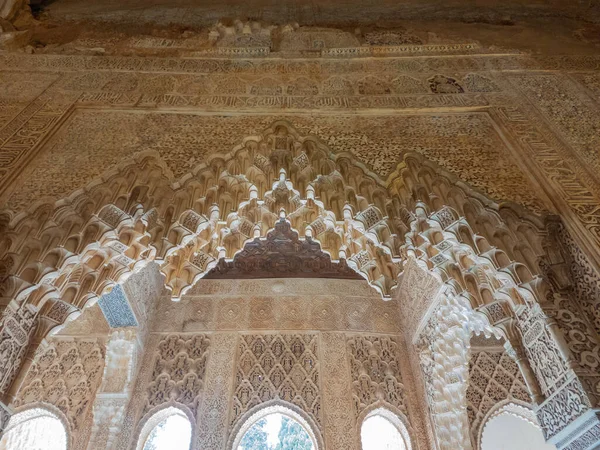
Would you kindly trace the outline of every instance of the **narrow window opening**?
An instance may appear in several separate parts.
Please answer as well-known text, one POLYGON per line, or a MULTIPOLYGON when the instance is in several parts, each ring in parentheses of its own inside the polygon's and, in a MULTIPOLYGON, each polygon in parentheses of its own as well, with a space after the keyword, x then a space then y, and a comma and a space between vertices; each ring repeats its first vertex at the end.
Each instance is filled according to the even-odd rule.
POLYGON ((361 436, 362 450, 408 450, 404 438, 396 426, 389 420, 381 415, 375 414, 365 419, 361 428, 361 436))
POLYGON ((189 419, 182 414, 175 413, 165 418, 154 427, 148 436, 144 445, 143 450, 189 450, 191 442, 192 430, 189 419))
POLYGON ((236 450, 315 450, 313 443, 309 435, 303 426, 295 420, 287 416, 280 413, 272 413, 262 418, 252 425, 249 430, 245 433, 236 450))
POLYGON ((555 446, 545 441, 541 428, 537 425, 527 420, 509 412, 503 412, 490 419, 486 424, 481 437, 481 450, 556 450, 555 446))
POLYGON ((67 434, 63 423, 51 412, 41 408, 34 408, 15 415, 11 419, 7 427, 7 430, 0 441, 0 450, 67 450, 67 434))

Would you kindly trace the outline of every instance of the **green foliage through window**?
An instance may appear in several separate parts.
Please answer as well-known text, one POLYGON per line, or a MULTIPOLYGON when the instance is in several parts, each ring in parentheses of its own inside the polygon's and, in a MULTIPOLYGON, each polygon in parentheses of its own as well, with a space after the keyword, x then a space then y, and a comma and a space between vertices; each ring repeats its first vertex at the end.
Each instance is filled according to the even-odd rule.
POLYGON ((246 433, 241 441, 237 450, 314 450, 312 442, 306 430, 296 421, 279 413, 275 413, 260 420, 251 427, 246 433))

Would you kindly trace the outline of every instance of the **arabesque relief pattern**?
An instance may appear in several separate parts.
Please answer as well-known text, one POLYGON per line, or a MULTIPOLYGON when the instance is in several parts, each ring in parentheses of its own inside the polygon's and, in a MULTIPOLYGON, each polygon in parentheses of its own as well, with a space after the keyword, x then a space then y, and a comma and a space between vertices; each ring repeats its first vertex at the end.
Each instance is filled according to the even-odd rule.
MULTIPOLYGON (((161 269, 173 296, 180 296, 222 257, 231 257, 252 236, 261 236, 283 217, 305 236, 315 237, 323 248, 343 258, 385 296, 390 294, 403 267, 402 257, 415 258, 441 281, 446 280, 446 307, 438 310, 440 319, 467 326, 464 335, 448 338, 441 335, 428 342, 437 356, 449 354, 453 339, 458 339, 467 350, 470 332, 493 333, 492 325, 514 340, 516 326, 526 330, 524 342, 510 343, 530 357, 517 356, 534 397, 539 399, 580 381, 568 380, 562 350, 543 324, 546 318, 537 305, 532 307, 526 302, 533 295, 530 289, 518 291, 513 286, 523 282, 537 290, 544 288, 527 267, 537 268, 537 261, 543 250, 539 220, 532 216, 528 223, 519 217, 520 209, 502 209, 496 212, 493 206, 483 206, 476 194, 441 187, 450 180, 439 175, 416 155, 407 157, 400 172, 405 174, 388 187, 403 203, 384 201, 386 189, 360 166, 352 170, 363 181, 357 192, 355 175, 345 191, 347 204, 327 190, 328 185, 344 182, 350 160, 332 156, 317 142, 310 140, 303 143, 285 124, 279 124, 262 139, 263 145, 242 147, 229 167, 238 172, 247 166, 244 177, 220 170, 220 185, 232 193, 227 195, 209 189, 196 205, 199 211, 207 211, 208 217, 185 207, 185 198, 178 194, 179 221, 172 221, 176 213, 171 203, 161 215, 156 207, 144 213, 142 204, 157 194, 145 187, 136 187, 133 191, 138 204, 132 198, 104 206, 83 235, 92 237, 102 229, 107 237, 100 255, 96 248, 85 266, 67 266, 67 271, 75 269, 77 280, 85 279, 84 267, 93 287, 94 268, 109 257, 112 266, 102 266, 102 276, 112 277, 96 285, 102 289, 129 273, 140 256, 163 262, 161 269), (505 305, 520 305, 519 314, 512 320, 505 305), (220 211, 227 210, 237 203, 239 209, 224 219, 220 211), (313 179, 314 165, 330 171, 313 179), (154 237, 156 247, 148 249, 145 232, 154 237), (406 237, 406 244, 395 238, 403 233, 406 237), (244 190, 251 200, 243 201, 244 190), (483 314, 474 316, 471 307, 483 314), (303 197, 295 185, 307 193, 303 197), (459 304, 461 313, 452 312, 459 304), (471 222, 480 234, 473 233, 471 222), (309 224, 304 230, 298 223, 309 224)), ((468 432, 455 433, 457 429, 468 430, 466 416, 458 426, 448 424, 448 414, 437 424, 448 431, 440 438, 451 445, 468 445, 468 432)), ((467 370, 468 358, 465 353, 451 361, 464 361, 458 366, 447 366, 443 361, 437 373, 442 384, 456 385, 456 377, 467 370)), ((562 414, 551 402, 549 408, 541 411, 542 423, 550 434, 564 428, 563 424, 554 424, 552 417, 562 414)), ((54 279, 60 282, 82 306, 89 293, 84 291, 76 294, 67 274, 54 279)), ((430 399, 445 410, 444 391, 437 390, 430 399)), ((582 393, 575 417, 590 405, 582 393)), ((458 391, 449 396, 464 399, 464 388, 457 384, 458 391)), ((206 176, 221 166, 219 162, 214 168, 205 167, 206 176)), ((190 179, 189 188, 203 189, 190 179)), ((155 163, 147 159, 151 171, 155 163)), ((71 239, 78 247, 79 238, 71 239)), ((425 299, 416 294, 412 299, 425 299)))
POLYGON ((468 411, 472 442, 477 443, 484 419, 490 410, 500 402, 515 401, 529 405, 531 401, 529 393, 520 373, 519 368, 512 358, 502 350, 488 350, 472 351, 469 372, 469 382, 466 395, 468 407, 468 411))
MULTIPOLYGON (((422 377, 428 402, 422 417, 430 417, 439 449, 471 449, 468 413, 470 342, 473 335, 502 336, 512 369, 517 366, 547 439, 561 439, 560 448, 584 448, 598 425, 563 438, 573 425, 599 402, 597 368, 600 360, 597 318, 598 243, 600 244, 598 166, 593 151, 598 101, 589 95, 599 58, 485 54, 474 57, 477 47, 423 46, 415 59, 411 48, 375 49, 390 36, 361 37, 378 45, 364 48, 353 35, 319 32, 323 59, 263 60, 270 44, 263 29, 251 33, 215 27, 213 55, 244 55, 255 59, 98 57, 88 55, 0 55, 4 79, 10 88, 0 98, 0 196, 7 206, 0 217, 0 296, 6 313, 2 323, 0 393, 63 405, 39 392, 41 380, 30 380, 27 358, 49 332, 131 277, 151 269, 171 298, 183 299, 220 260, 230 260, 250 239, 262 239, 282 220, 336 261, 344 261, 386 300, 396 296, 402 325, 392 331, 417 347, 412 371, 422 377), (349 118, 342 113, 377 110, 377 116, 349 118), (566 219, 553 229, 547 214, 557 212, 566 219), (390 58, 360 59, 388 51, 390 58), (65 160, 81 170, 65 173, 65 160), (4 75, 4 69, 36 77, 4 75), (335 48, 339 38, 353 44, 335 48), (96 131, 115 128, 112 136, 96 131)), ((197 441, 208 440, 207 448, 222 448, 233 422, 249 409, 239 388, 251 374, 243 371, 234 389, 225 382, 246 336, 264 342, 264 334, 235 334, 243 312, 260 320, 271 301, 254 299, 245 310, 224 300, 203 308, 215 308, 194 358, 166 354, 160 370, 166 383, 152 390, 141 380, 136 386, 117 442, 120 449, 134 442, 138 421, 172 392, 194 412, 214 411, 210 429, 202 424, 197 441), (225 406, 233 394, 244 406, 232 417, 225 406), (199 363, 207 381, 191 380, 192 366, 199 363), (145 405, 148 393, 157 392, 156 403, 145 405)), ((365 347, 373 347, 369 358, 353 351, 347 340, 355 338, 329 331, 321 335, 323 360, 317 354, 317 334, 291 332, 282 336, 305 336, 320 371, 304 371, 314 386, 294 397, 321 427, 327 446, 358 449, 355 417, 378 397, 404 411, 397 389, 403 381, 396 375, 380 378, 379 366, 395 367, 394 360, 371 340, 385 341, 386 348, 401 337, 357 337, 365 347), (354 409, 348 391, 360 399, 354 409), (317 404, 330 412, 321 416, 317 404)), ((162 296, 126 295, 142 328, 162 296)), ((154 381, 154 353, 143 361, 138 379, 154 381)), ((249 398, 276 398, 260 378, 249 398)), ((300 312, 288 320, 289 330, 310 330, 300 312)), ((303 354, 278 361, 283 369, 300 367, 303 354)), ((89 415, 97 386, 80 394, 89 415)), ((302 29, 285 46, 303 45, 311 40, 302 29)), ((351 330, 345 311, 337 325, 322 329, 351 330)), ((151 350, 166 336, 139 337, 151 350)), ((266 363, 249 348, 244 351, 258 368, 266 363)), ((277 379, 291 386, 295 379, 288 374, 277 379)), ((271 312, 291 311, 283 304, 271 312)))
POLYGON ((207 369, 205 386, 200 414, 200 419, 198 428, 197 448, 212 450, 222 449, 227 439, 227 433, 230 428, 229 416, 230 408, 230 400, 233 394, 233 383, 228 383, 235 373, 235 359, 238 348, 238 342, 239 336, 233 333, 219 333, 211 336, 211 352, 207 369))
POLYGON ((346 448, 352 450, 360 449, 360 445, 356 431, 356 418, 353 409, 353 401, 348 391, 352 381, 347 350, 347 337, 342 333, 323 333, 322 338, 323 354, 323 405, 327 412, 324 419, 325 444, 327 448, 346 448))
POLYGON ((151 377, 152 381, 148 384, 146 402, 143 414, 167 401, 175 401, 186 406, 195 414, 198 408, 205 375, 208 352, 210 345, 210 339, 204 335, 183 336, 175 335, 169 335, 159 342, 153 371, 151 377))
POLYGON ((194 288, 177 303, 165 298, 158 303, 153 329, 160 332, 203 332, 211 330, 230 331, 243 331, 249 329, 268 331, 272 329, 275 322, 280 330, 305 330, 375 332, 389 334, 399 333, 401 329, 398 319, 398 302, 393 299, 383 303, 379 294, 362 281, 326 279, 320 280, 312 286, 308 286, 304 279, 286 279, 281 281, 267 280, 258 280, 251 286, 236 280, 204 280, 202 290, 194 288))
POLYGON ((278 335, 264 334, 262 335, 241 335, 240 340, 233 399, 230 421, 233 428, 244 413, 263 402, 274 400, 282 400, 298 407, 309 414, 319 427, 322 423, 320 385, 321 381, 318 354, 318 334, 288 334, 278 335))
MULTIPOLYGON (((212 155, 229 152, 239 141, 241 136, 249 136, 268 127, 282 117, 257 115, 227 116, 153 113, 141 115, 135 112, 113 112, 83 109, 75 112, 52 140, 45 146, 49 149, 38 156, 29 169, 29 174, 19 190, 15 191, 8 200, 8 208, 17 211, 25 210, 32 202, 53 202, 85 186, 89 180, 96 178, 123 160, 143 151, 156 151, 171 171, 172 181, 176 181, 200 164, 209 161, 212 155), (85 136, 89 154, 84 155, 78 150, 81 136, 85 136), (77 172, 66 172, 66 165, 77 163, 77 172), (61 173, 61 182, 56 182, 57 175, 61 173)), ((531 184, 519 171, 494 127, 493 121, 484 113, 452 114, 432 114, 415 115, 383 115, 359 118, 350 115, 314 116, 290 115, 284 118, 300 133, 317 137, 326 143, 331 152, 352 154, 384 180, 388 178, 406 153, 413 150, 419 153, 498 201, 508 200, 520 203, 536 211, 547 209, 532 184, 528 190, 519 187, 531 184), (486 162, 492 159, 498 161, 503 170, 496 170, 486 162), (452 136, 458 134, 466 136, 459 142, 452 142, 452 136), (469 168, 464 165, 465 157, 471 161, 469 168)))
POLYGON ((105 359, 105 351, 103 343, 96 340, 86 340, 54 339, 46 347, 40 347, 14 401, 14 406, 18 407, 40 402, 46 403, 57 407, 68 419, 69 430, 76 438, 72 444, 74 449, 86 449, 93 421, 92 416, 92 406, 94 402, 96 392, 102 379, 105 359))
POLYGON ((353 383, 353 399, 355 412, 358 417, 366 408, 377 402, 382 401, 392 406, 406 415, 407 411, 405 403, 405 388, 400 373, 400 363, 398 355, 398 345, 394 339, 387 337, 357 336, 348 340, 348 351, 350 355, 350 364, 353 383))
POLYGON ((0 392, 7 392, 16 377, 25 357, 32 335, 35 332, 37 311, 33 308, 26 306, 15 311, 8 307, 4 312, 1 322, 2 333, 0 336, 0 361, 1 365, 0 374, 0 392))
POLYGON ((99 389, 96 392, 96 396, 93 408, 93 424, 89 441, 88 448, 115 448, 117 443, 117 437, 121 430, 137 373, 139 357, 139 350, 138 335, 133 329, 112 331, 106 345, 106 353, 104 371, 99 389))

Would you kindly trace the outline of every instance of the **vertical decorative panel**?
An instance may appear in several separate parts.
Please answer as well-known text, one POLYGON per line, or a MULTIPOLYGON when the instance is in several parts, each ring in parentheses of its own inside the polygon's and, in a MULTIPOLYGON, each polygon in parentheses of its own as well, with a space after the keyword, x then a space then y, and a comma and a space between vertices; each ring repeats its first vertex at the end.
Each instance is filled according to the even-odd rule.
POLYGON ((196 448, 204 450, 222 450, 227 437, 229 402, 231 395, 232 378, 234 371, 234 367, 237 337, 237 333, 220 333, 211 336, 211 349, 206 372, 204 392, 198 416, 198 438, 196 448))
POLYGON ((353 450, 358 449, 356 430, 356 423, 353 411, 352 399, 349 394, 351 385, 350 371, 346 355, 346 338, 344 334, 338 333, 323 333, 322 338, 322 364, 323 380, 322 384, 324 417, 324 429, 326 448, 332 450, 342 449, 353 450))

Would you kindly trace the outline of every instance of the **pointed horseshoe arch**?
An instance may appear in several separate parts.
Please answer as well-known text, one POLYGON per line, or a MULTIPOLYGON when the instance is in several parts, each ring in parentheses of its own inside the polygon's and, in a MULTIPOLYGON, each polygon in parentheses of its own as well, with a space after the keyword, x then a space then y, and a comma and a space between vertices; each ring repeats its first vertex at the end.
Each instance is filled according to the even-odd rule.
MULTIPOLYGON (((536 287, 537 259, 543 252, 541 241, 543 221, 517 206, 495 204, 417 154, 406 154, 389 180, 381 180, 352 155, 332 153, 323 142, 313 137, 303 137, 286 122, 279 121, 259 135, 246 138, 228 154, 212 156, 175 182, 162 160, 152 153, 142 153, 54 205, 41 203, 18 215, 3 213, 1 224, 0 260, 7 279, 1 295, 11 300, 5 320, 19 320, 30 332, 42 336, 149 264, 158 265, 173 299, 177 299, 222 261, 231 261, 252 240, 265 239, 279 220, 285 220, 298 234, 300 240, 316 242, 335 264, 341 261, 364 278, 387 299, 393 295, 408 261, 414 261, 463 298, 470 308, 491 316, 499 309, 509 311, 507 304, 521 304, 534 296, 530 288, 512 289, 519 284, 536 287), (31 310, 29 322, 19 316, 25 303, 31 310)), ((19 368, 10 365, 0 391, 5 393, 19 368)), ((25 333, 26 342, 15 343, 15 348, 24 348, 32 335, 25 333)))
MULTIPOLYGON (((160 264, 168 286, 176 299, 207 270, 208 265, 223 257, 231 258, 249 238, 265 235, 274 225, 282 208, 295 229, 303 236, 308 231, 335 260, 342 255, 357 268, 384 297, 389 297, 402 267, 401 248, 421 203, 431 212, 450 204, 461 216, 477 218, 485 235, 506 218, 522 218, 525 213, 521 207, 497 206, 417 154, 407 154, 387 181, 382 180, 351 155, 333 153, 315 137, 301 137, 287 122, 278 121, 260 135, 246 138, 228 154, 211 156, 178 181, 172 183, 169 171, 161 160, 151 153, 142 153, 71 196, 54 204, 38 204, 17 215, 3 212, 3 231, 7 232, 0 248, 0 257, 8 277, 2 295, 11 298, 31 297, 40 309, 48 301, 53 305, 58 300, 79 310, 90 300, 106 292, 150 260, 160 264)), ((523 249, 515 257, 534 259, 539 249, 523 249)), ((492 244, 502 244, 503 236, 496 233, 485 238, 492 244)), ((530 229, 534 232, 541 222, 529 214, 530 229)), ((531 232, 520 225, 510 232, 521 234, 531 232)))
POLYGON ((308 435, 313 445, 313 450, 322 450, 325 448, 321 434, 317 426, 311 418, 304 411, 292 404, 281 400, 274 400, 257 405, 242 416, 237 425, 232 429, 227 446, 227 450, 236 450, 245 435, 256 423, 270 415, 275 414, 280 414, 291 419, 300 425, 308 435))

